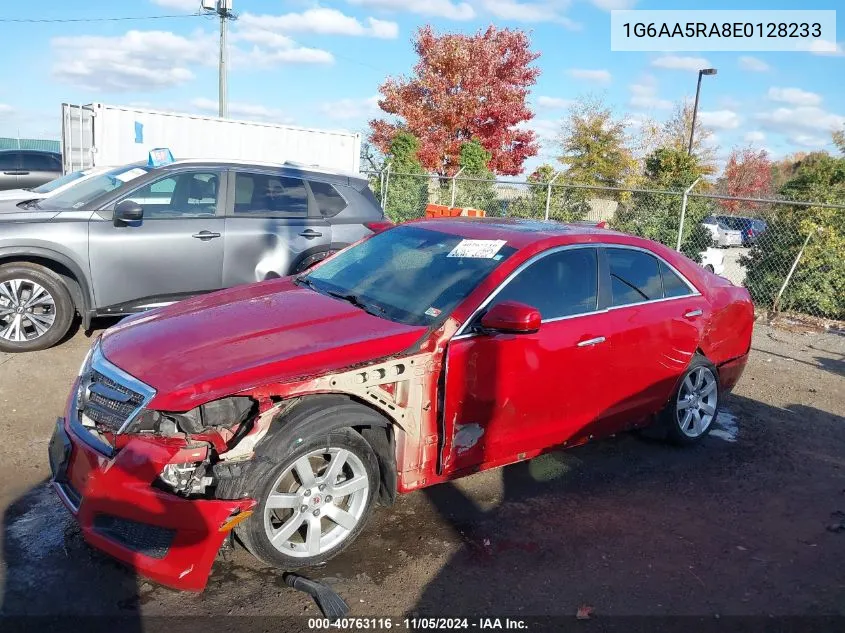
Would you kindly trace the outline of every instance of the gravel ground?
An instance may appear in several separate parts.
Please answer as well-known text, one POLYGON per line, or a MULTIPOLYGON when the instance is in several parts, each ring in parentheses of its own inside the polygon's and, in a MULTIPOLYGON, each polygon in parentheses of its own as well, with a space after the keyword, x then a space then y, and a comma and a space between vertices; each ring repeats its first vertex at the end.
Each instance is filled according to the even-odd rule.
MULTIPOLYGON (((593 606, 595 615, 845 615, 845 397, 845 335, 791 332, 760 325, 755 332, 752 356, 742 381, 726 400, 716 430, 693 449, 677 449, 633 435, 625 435, 404 496, 392 509, 379 509, 362 537, 341 556, 308 574, 331 583, 358 616, 445 615, 562 615, 573 618, 581 605, 593 606)), ((3 508, 3 615, 99 614, 128 616, 142 623, 159 614, 269 615, 319 615, 310 598, 286 588, 279 574, 261 567, 240 548, 217 561, 208 589, 202 594, 178 593, 147 582, 84 544, 73 522, 46 485, 48 437, 90 340, 79 334, 56 349, 29 355, 0 355, 0 437, 0 502, 3 508)))

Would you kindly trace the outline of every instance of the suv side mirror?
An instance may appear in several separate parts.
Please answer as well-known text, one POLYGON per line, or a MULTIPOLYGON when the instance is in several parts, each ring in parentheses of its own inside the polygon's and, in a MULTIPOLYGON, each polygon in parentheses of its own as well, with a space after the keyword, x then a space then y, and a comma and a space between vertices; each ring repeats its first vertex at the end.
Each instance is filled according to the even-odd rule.
POLYGON ((541 323, 541 315, 537 309, 522 303, 511 301, 506 301, 495 305, 481 318, 481 326, 486 330, 508 333, 533 333, 539 330, 541 323))
POLYGON ((132 200, 124 200, 117 205, 114 210, 113 219, 116 226, 131 222, 141 221, 143 217, 143 207, 138 203, 132 200))

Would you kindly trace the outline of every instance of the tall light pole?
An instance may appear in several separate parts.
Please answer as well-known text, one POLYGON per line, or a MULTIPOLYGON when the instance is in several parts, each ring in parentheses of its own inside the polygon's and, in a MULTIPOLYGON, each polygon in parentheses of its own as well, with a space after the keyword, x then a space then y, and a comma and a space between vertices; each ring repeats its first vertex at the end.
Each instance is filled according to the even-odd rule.
POLYGON ((220 24, 219 65, 219 117, 224 118, 228 117, 228 105, 227 82, 228 60, 227 39, 228 21, 236 18, 232 10, 233 0, 201 0, 201 8, 206 12, 211 13, 215 13, 219 16, 220 24))
POLYGON ((688 155, 692 154, 694 139, 694 133, 697 115, 702 77, 704 75, 717 75, 717 69, 713 68, 708 68, 699 70, 696 94, 692 119, 688 151, 688 155))

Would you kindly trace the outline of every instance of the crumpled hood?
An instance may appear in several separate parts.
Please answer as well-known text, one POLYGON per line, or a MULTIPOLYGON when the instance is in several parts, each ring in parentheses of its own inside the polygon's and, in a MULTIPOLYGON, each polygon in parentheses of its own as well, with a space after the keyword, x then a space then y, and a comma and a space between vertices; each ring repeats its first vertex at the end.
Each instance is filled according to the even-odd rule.
POLYGON ((156 389, 157 394, 149 406, 160 410, 185 411, 209 401, 260 385, 291 381, 336 370, 401 352, 415 343, 427 331, 425 327, 404 325, 371 315, 348 303, 293 284, 288 278, 237 287, 192 299, 126 319, 104 333, 101 343, 103 355, 121 369, 156 389))

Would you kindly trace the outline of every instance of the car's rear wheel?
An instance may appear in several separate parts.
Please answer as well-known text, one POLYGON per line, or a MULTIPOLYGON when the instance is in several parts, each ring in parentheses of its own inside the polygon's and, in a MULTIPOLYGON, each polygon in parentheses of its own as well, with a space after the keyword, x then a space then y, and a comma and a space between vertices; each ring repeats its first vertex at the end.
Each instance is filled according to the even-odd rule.
POLYGON ((363 529, 370 514, 379 489, 379 473, 377 460, 369 444, 351 428, 342 428, 306 440, 278 460, 254 493, 259 502, 254 514, 237 529, 237 535, 254 555, 263 562, 284 569, 291 569, 316 565, 335 556, 353 541, 363 529))
POLYGON ((706 266, 705 264, 705 269, 712 273, 714 273, 714 266, 711 264, 707 264, 706 266))
POLYGON ((35 264, 22 262, 0 266, 0 352, 29 352, 48 348, 60 341, 70 328, 75 311, 70 294, 60 276, 48 269, 35 264))
POLYGON ((676 444, 687 445, 698 442, 710 432, 718 414, 721 392, 716 368, 702 355, 696 354, 680 381, 672 397, 661 415, 663 424, 667 430, 669 440, 676 444))

